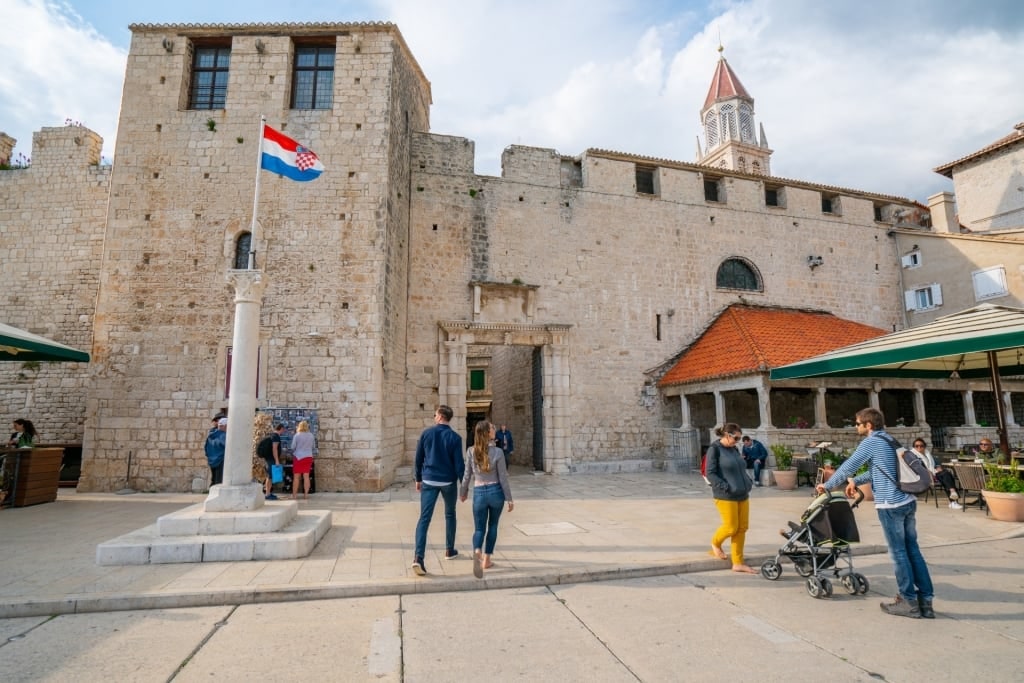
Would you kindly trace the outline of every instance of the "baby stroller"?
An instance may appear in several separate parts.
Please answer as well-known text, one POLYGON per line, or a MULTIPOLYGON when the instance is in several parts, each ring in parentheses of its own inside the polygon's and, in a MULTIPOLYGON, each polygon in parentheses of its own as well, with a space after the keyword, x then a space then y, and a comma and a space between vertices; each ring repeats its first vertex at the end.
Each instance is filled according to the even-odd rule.
POLYGON ((859 492, 852 505, 841 492, 820 494, 803 513, 799 524, 789 522, 790 529, 779 531, 787 539, 774 559, 764 562, 759 569, 763 577, 774 582, 782 575, 781 557, 785 557, 793 562, 797 573, 806 579, 807 593, 815 598, 831 597, 834 587, 828 575, 840 581, 850 595, 866 594, 870 587, 867 578, 854 571, 850 544, 859 542, 859 534, 853 512, 864 496, 859 492))

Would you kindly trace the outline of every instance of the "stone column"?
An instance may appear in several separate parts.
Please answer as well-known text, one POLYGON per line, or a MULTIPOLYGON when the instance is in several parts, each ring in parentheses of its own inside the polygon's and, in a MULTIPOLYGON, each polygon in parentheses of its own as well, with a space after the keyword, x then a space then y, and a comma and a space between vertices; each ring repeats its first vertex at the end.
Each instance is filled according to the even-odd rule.
POLYGON ((869 406, 875 409, 880 409, 880 403, 879 396, 880 388, 877 382, 868 392, 869 406))
POLYGON ((227 429, 223 484, 212 487, 204 506, 207 512, 249 511, 264 506, 262 483, 252 482, 252 444, 258 370, 259 329, 262 298, 266 285, 262 272, 257 270, 230 270, 227 276, 227 281, 235 287, 235 315, 232 348, 232 361, 228 409, 229 417, 227 429))
POLYGON ((1015 418, 1014 417, 1012 407, 1011 392, 1002 392, 1002 397, 1004 408, 1005 423, 1007 427, 1012 426, 1016 426, 1015 418))
POLYGON ((916 388, 913 399, 914 403, 914 418, 915 426, 927 428, 929 427, 926 414, 924 398, 923 396, 924 390, 923 388, 916 388))
POLYGON ((772 427, 772 419, 770 397, 770 389, 762 384, 757 388, 759 407, 759 413, 760 423, 758 427, 759 431, 764 432, 772 427))
POLYGON ((816 392, 814 409, 815 415, 814 428, 819 429, 823 429, 828 427, 827 420, 826 395, 827 387, 818 387, 816 392))
POLYGON ((688 399, 686 394, 680 394, 681 422, 680 429, 692 429, 692 415, 688 399))
POLYGON ((965 426, 977 427, 976 415, 973 400, 973 390, 964 390, 962 394, 963 405, 965 417, 965 426))
POLYGON ((559 474, 571 472, 571 447, 570 443, 571 431, 569 421, 568 401, 569 381, 568 348, 565 344, 548 344, 543 347, 544 363, 543 393, 544 397, 544 431, 545 435, 544 466, 546 472, 559 474))
POLYGON ((454 416, 450 424, 451 428, 461 435, 465 433, 467 383, 466 378, 466 366, 467 344, 461 340, 443 342, 445 362, 443 369, 443 377, 439 387, 439 396, 442 403, 447 405, 453 410, 454 416))
POLYGON ((725 400, 723 393, 719 391, 715 391, 713 395, 714 396, 715 404, 716 422, 715 427, 721 427, 725 424, 726 418, 725 400))

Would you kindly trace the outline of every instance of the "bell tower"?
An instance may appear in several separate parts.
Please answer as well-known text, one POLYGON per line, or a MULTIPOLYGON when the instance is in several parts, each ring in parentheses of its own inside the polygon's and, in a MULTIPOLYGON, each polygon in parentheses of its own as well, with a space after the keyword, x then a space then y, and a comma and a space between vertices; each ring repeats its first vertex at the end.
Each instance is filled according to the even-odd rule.
POLYGON ((724 48, 720 45, 718 49, 720 56, 706 99, 700 114, 706 143, 702 150, 699 136, 697 143, 697 160, 700 164, 760 175, 770 175, 770 156, 773 152, 768 146, 763 127, 757 128, 754 116, 754 101, 724 58, 724 48))

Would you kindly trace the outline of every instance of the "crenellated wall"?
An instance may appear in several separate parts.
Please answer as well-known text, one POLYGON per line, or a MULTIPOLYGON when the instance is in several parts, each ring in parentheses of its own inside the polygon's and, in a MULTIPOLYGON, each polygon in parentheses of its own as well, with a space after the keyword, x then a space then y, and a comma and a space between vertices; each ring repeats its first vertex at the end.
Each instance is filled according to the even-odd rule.
MULTIPOLYGON (((99 165, 102 140, 98 134, 81 126, 46 127, 33 135, 32 163, 27 167, 0 171, 0 314, 1 321, 90 353, 92 347, 95 298, 98 291, 111 168, 99 165)), ((9 424, 14 418, 30 418, 38 430, 40 442, 79 442, 82 437, 89 372, 88 364, 0 362, 0 423, 9 424)), ((0 143, 5 137, 13 150, 14 139, 0 134, 0 143)))

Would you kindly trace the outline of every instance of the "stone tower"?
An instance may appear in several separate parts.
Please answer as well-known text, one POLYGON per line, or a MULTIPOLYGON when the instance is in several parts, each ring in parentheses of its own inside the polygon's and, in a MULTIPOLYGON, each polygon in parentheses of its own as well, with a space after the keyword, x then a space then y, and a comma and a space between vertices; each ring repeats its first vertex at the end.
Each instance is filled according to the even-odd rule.
POLYGON ((758 130, 755 123, 754 101, 742 84, 722 54, 724 48, 719 46, 720 57, 704 104, 700 114, 705 136, 706 145, 702 151, 698 138, 697 160, 700 164, 759 175, 770 175, 770 156, 772 151, 768 146, 763 126, 758 130))

